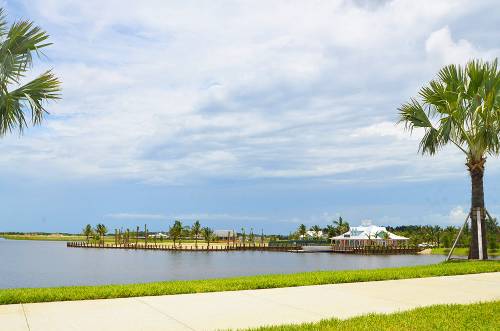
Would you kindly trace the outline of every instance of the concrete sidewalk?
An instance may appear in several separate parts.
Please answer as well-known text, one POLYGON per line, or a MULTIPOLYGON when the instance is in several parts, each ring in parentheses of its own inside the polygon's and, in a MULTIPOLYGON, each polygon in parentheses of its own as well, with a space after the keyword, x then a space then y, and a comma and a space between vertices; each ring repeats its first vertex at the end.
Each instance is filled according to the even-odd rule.
POLYGON ((66 302, 23 304, 0 306, 0 329, 12 331, 17 330, 43 331, 51 330, 108 330, 208 330, 242 328, 290 323, 310 322, 333 317, 346 318, 371 312, 387 313, 435 304, 456 303, 469 303, 483 301, 500 300, 500 273, 481 274, 401 280, 271 289, 164 296, 66 302))

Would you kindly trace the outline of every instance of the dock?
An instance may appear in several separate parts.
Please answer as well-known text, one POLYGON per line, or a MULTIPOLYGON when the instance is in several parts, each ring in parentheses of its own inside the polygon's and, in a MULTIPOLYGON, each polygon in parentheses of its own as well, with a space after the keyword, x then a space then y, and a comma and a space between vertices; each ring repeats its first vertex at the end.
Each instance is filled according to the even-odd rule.
POLYGON ((112 249, 156 250, 157 251, 179 251, 202 252, 218 252, 241 251, 265 251, 284 252, 300 250, 303 247, 294 245, 270 246, 261 244, 249 245, 243 245, 239 244, 233 245, 221 245, 201 246, 197 247, 194 245, 178 245, 155 243, 148 244, 146 245, 142 243, 116 244, 109 244, 107 243, 103 244, 83 242, 80 241, 76 242, 67 242, 67 247, 79 248, 112 249))

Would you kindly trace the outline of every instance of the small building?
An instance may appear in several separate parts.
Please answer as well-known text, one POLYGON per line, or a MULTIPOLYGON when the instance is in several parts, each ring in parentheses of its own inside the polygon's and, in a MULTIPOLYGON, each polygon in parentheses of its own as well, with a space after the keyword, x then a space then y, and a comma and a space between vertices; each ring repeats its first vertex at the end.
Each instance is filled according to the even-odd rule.
POLYGON ((161 238, 161 239, 170 237, 166 234, 159 232, 157 233, 152 235, 151 237, 161 238))
POLYGON ((218 240, 227 240, 228 238, 231 239, 236 236, 233 230, 215 230, 213 234, 218 240))
POLYGON ((399 236, 388 231, 385 227, 381 227, 374 225, 368 225, 366 226, 351 227, 350 230, 345 233, 335 237, 330 238, 333 246, 339 248, 352 248, 370 246, 374 245, 392 247, 396 247, 408 244, 409 238, 399 236))
POLYGON ((308 231, 307 231, 305 235, 300 235, 299 238, 302 239, 319 238, 323 238, 324 236, 323 231, 318 231, 318 232, 310 230, 308 231))

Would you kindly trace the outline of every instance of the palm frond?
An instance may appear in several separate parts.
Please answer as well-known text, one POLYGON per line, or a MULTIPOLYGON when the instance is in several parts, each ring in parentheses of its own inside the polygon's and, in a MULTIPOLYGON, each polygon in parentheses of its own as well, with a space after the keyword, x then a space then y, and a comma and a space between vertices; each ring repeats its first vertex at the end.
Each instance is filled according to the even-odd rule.
POLYGON ((0 8, 0 38, 5 36, 4 35, 6 34, 7 30, 7 24, 6 16, 5 12, 3 8, 0 8))
POLYGON ((24 72, 30 68, 33 60, 32 54, 34 51, 37 55, 41 55, 40 50, 41 49, 52 44, 46 41, 50 36, 39 27, 34 25, 32 21, 20 21, 13 24, 8 31, 5 38, 0 47, 0 82, 4 88, 7 83, 19 83, 19 79, 24 76, 24 72))
POLYGON ((436 79, 432 80, 419 91, 420 101, 413 99, 399 108, 400 122, 405 123, 406 128, 412 130, 417 127, 424 128, 425 132, 419 146, 419 152, 434 154, 444 145, 451 142, 467 155, 468 159, 481 160, 486 153, 497 155, 500 151, 500 74, 496 60, 489 62, 485 62, 478 60, 471 60, 465 67, 453 65, 446 66, 439 71, 436 79))
POLYGON ((25 111, 29 110, 31 114, 31 122, 35 125, 40 124, 46 111, 44 104, 50 100, 56 100, 60 98, 60 82, 51 71, 47 71, 38 77, 22 86, 10 92, 0 95, 0 135, 4 135, 8 132, 11 132, 14 128, 18 128, 21 133, 28 124, 25 115, 25 111))
POLYGON ((408 103, 404 104, 398 109, 399 111, 400 119, 398 123, 404 123, 406 129, 411 131, 415 128, 427 128, 432 127, 432 124, 427 113, 426 112, 418 101, 412 98, 408 103))

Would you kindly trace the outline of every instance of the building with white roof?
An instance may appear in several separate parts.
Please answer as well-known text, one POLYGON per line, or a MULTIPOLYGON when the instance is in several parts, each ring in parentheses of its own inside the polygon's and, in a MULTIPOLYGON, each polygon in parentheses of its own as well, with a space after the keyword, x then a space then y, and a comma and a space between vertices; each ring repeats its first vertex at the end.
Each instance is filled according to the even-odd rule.
POLYGON ((395 247, 407 244, 408 238, 391 233, 385 227, 381 227, 374 225, 368 225, 364 226, 352 227, 347 232, 338 236, 330 238, 330 239, 335 247, 343 248, 347 247, 351 248, 368 246, 372 245, 389 246, 395 247))

